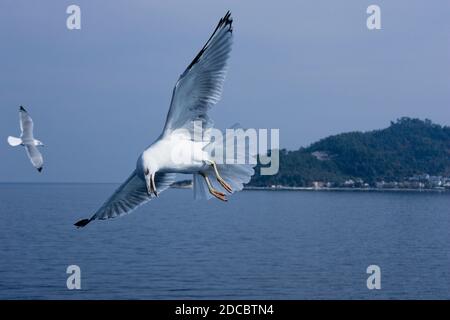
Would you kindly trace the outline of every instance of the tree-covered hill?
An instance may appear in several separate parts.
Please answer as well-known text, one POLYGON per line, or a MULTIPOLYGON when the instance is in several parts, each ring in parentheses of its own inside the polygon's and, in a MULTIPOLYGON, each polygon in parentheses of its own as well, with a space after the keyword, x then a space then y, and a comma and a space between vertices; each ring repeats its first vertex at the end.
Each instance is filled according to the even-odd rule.
POLYGON ((373 184, 377 181, 399 181, 418 174, 424 174, 450 176, 450 127, 437 125, 428 120, 405 118, 398 119, 385 129, 366 132, 351 132, 330 136, 297 151, 280 150, 280 165, 279 174, 272 176, 259 176, 259 169, 250 184, 254 186, 269 186, 273 185, 294 186, 311 186, 315 181, 330 182, 336 185, 340 185, 349 179, 373 184))

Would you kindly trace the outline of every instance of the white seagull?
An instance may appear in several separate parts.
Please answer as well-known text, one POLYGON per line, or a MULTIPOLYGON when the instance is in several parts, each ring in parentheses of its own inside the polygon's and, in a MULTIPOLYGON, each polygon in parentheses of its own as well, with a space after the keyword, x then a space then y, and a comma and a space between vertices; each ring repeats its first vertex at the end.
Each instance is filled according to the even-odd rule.
POLYGON ((20 138, 9 136, 7 140, 9 144, 14 147, 20 145, 25 147, 28 156, 31 162, 36 169, 41 173, 43 166, 43 158, 37 147, 38 146, 45 146, 42 142, 34 138, 33 133, 33 128, 34 126, 33 121, 25 109, 21 105, 19 109, 21 134, 20 138))
POLYGON ((229 11, 225 16, 221 19, 210 38, 179 78, 173 90, 171 103, 162 134, 139 156, 135 169, 128 178, 100 208, 95 212, 91 218, 80 220, 74 224, 78 227, 83 227, 93 220, 114 218, 129 213, 141 205, 156 197, 173 183, 176 173, 193 174, 194 196, 198 199, 208 199, 213 196, 223 201, 227 201, 225 192, 230 193, 242 190, 244 184, 249 182, 254 170, 252 164, 220 164, 213 161, 211 155, 205 150, 205 146, 220 142, 212 142, 206 133, 200 141, 193 138, 194 128, 200 123, 203 131, 212 128, 213 124, 207 113, 209 109, 219 101, 226 73, 227 61, 231 51, 232 39, 232 19, 229 11), (175 159, 173 155, 178 154, 193 154, 188 160, 180 163, 179 159, 175 159))

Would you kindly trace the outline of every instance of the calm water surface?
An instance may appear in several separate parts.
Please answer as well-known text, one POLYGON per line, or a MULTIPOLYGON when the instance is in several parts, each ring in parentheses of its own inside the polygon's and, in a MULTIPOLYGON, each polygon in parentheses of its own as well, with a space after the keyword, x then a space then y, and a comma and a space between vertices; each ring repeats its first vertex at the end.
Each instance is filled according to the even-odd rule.
POLYGON ((0 184, 0 298, 5 299, 288 299, 362 299, 399 298, 450 299, 450 193, 294 192, 246 191, 232 197, 227 204, 217 201, 199 202, 192 200, 192 190, 170 190, 132 214, 116 220, 94 222, 84 229, 74 229, 73 222, 90 215, 115 188, 114 184, 0 184), (368 290, 366 286, 366 267, 372 264, 380 265, 382 274, 382 290, 368 290), (82 289, 69 291, 66 287, 66 267, 73 264, 81 267, 82 289))

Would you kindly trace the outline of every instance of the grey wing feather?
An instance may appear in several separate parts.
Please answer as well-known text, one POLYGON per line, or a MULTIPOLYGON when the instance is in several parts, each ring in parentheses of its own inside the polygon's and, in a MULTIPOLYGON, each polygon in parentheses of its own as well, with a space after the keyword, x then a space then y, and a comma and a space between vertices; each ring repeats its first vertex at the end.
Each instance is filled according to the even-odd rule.
POLYGON ((20 119, 20 127, 22 132, 21 136, 22 140, 33 140, 33 128, 34 126, 33 121, 27 112, 23 107, 20 107, 19 111, 20 119))
MULTIPOLYGON (((148 195, 145 181, 136 174, 135 170, 129 177, 114 193, 97 211, 92 217, 91 220, 98 219, 106 219, 113 218, 127 214, 149 201, 155 196, 151 195, 148 195)), ((175 180, 175 174, 156 173, 155 182, 158 193, 159 193, 167 189, 175 180)))
POLYGON ((43 159, 42 155, 39 151, 35 145, 30 144, 26 144, 25 147, 29 158, 34 167, 41 171, 43 166, 43 159))
POLYGON ((201 121, 203 128, 208 128, 212 126, 212 122, 207 114, 208 110, 220 99, 226 74, 227 61, 231 51, 232 39, 232 20, 230 12, 228 12, 219 22, 215 30, 210 38, 178 80, 173 91, 171 103, 163 132, 163 136, 169 134, 174 130, 180 128, 186 128, 192 132, 193 127, 192 125, 193 121, 201 121))

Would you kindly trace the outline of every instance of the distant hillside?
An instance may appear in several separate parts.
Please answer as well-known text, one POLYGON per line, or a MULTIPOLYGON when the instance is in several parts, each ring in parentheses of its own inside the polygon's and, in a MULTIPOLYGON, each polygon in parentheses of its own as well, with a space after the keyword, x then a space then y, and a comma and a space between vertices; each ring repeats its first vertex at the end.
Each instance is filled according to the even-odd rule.
POLYGON ((424 174, 450 176, 450 127, 437 125, 428 120, 405 118, 398 119, 385 129, 366 132, 352 132, 339 134, 325 138, 307 147, 294 151, 280 150, 280 169, 278 174, 274 176, 259 176, 259 169, 249 185, 256 186, 269 186, 273 185, 294 186, 311 186, 314 181, 330 182, 336 185, 340 185, 349 179, 363 181, 371 185, 378 181, 399 181, 418 174, 424 174))

